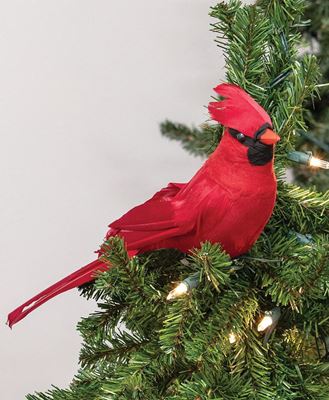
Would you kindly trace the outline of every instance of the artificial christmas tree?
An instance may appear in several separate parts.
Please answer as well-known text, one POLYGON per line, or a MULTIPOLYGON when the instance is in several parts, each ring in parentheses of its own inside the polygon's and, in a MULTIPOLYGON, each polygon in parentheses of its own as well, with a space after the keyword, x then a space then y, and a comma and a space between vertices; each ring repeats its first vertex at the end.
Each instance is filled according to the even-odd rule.
MULTIPOLYGON (((277 146, 275 167, 278 180, 277 202, 273 215, 259 239, 248 253, 232 260, 218 244, 207 241, 185 254, 175 249, 163 249, 129 258, 123 240, 118 237, 109 237, 102 246, 102 260, 112 266, 94 282, 81 287, 82 295, 99 300, 99 310, 79 323, 78 328, 84 340, 80 356, 81 368, 68 390, 55 388, 46 393, 26 396, 28 400, 157 399, 175 400, 226 399, 329 399, 329 372, 328 349, 329 323, 329 193, 320 194, 285 183, 283 177, 286 166, 291 164, 287 157, 294 149, 296 129, 304 129, 303 106, 306 100, 316 95, 316 87, 319 73, 315 56, 305 55, 302 60, 297 58, 297 46, 300 40, 298 29, 302 22, 304 0, 259 0, 255 5, 245 6, 236 0, 214 6, 210 14, 215 18, 213 27, 227 62, 227 80, 245 89, 270 114, 274 129, 282 137, 277 146)), ((224 127, 209 124, 184 136, 186 146, 197 152, 203 147, 209 154, 217 145, 224 127)), ((180 125, 167 123, 161 128, 176 137, 180 135, 180 125)), ((258 205, 254 210, 254 219, 259 217, 258 205)), ((235 228, 235 236, 240 239, 240 228, 235 228)))

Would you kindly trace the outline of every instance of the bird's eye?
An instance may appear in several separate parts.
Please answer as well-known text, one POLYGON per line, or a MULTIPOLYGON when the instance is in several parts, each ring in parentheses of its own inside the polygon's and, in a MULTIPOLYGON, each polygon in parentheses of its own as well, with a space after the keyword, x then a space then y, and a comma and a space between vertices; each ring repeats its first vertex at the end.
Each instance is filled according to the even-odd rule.
POLYGON ((238 133, 237 136, 236 135, 238 141, 240 142, 244 142, 245 140, 245 135, 242 133, 238 133))

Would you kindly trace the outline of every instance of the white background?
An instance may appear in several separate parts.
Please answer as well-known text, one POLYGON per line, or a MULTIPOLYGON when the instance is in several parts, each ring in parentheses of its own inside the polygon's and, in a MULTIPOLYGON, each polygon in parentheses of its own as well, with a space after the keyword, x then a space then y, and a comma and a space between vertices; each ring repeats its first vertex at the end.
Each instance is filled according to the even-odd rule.
POLYGON ((0 374, 2 398, 8 400, 24 399, 25 394, 49 389, 51 384, 66 388, 77 369, 80 339, 75 327, 80 318, 95 309, 95 303, 79 297, 75 289, 50 301, 16 325, 12 331, 4 323, 8 312, 52 283, 94 259, 93 252, 101 243, 109 223, 171 181, 183 182, 189 180, 203 161, 191 157, 176 143, 160 136, 158 124, 165 119, 198 125, 207 119, 206 107, 214 86, 224 78, 223 58, 213 42, 214 35, 209 31, 208 7, 216 2, 201 0, 142 0, 138 1, 86 0, 12 0, 0 2, 0 120, 1 228, 0 239, 1 251, 0 310, 2 322, 0 329, 0 374))

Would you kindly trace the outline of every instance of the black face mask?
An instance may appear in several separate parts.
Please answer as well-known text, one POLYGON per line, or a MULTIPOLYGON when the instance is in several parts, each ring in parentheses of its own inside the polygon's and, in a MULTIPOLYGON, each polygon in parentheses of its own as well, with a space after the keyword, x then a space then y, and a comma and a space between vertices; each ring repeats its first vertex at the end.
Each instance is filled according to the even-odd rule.
POLYGON ((255 133, 253 139, 236 130, 229 127, 229 133, 242 144, 249 148, 247 154, 249 162, 253 165, 259 166, 263 166, 269 162, 273 159, 273 145, 267 145, 260 142, 258 138, 264 133, 267 128, 272 128, 270 124, 266 123, 259 128, 255 133))
POLYGON ((272 160, 273 158, 273 145, 267 145, 262 143, 258 141, 256 141, 252 146, 248 146, 248 151, 247 153, 248 159, 252 165, 254 165, 261 166, 266 164, 272 160))

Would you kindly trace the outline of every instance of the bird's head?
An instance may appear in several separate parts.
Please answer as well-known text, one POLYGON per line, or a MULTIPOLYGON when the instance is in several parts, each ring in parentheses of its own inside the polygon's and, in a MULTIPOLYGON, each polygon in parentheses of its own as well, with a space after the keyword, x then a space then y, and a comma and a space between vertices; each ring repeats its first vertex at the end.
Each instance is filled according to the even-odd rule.
POLYGON ((272 122, 269 116, 263 108, 248 94, 243 89, 236 85, 228 83, 224 83, 217 86, 214 90, 225 99, 215 102, 210 102, 208 108, 211 117, 227 128, 230 135, 238 142, 248 148, 248 157, 250 162, 255 165, 263 165, 273 158, 273 147, 281 138, 272 130, 272 122))

